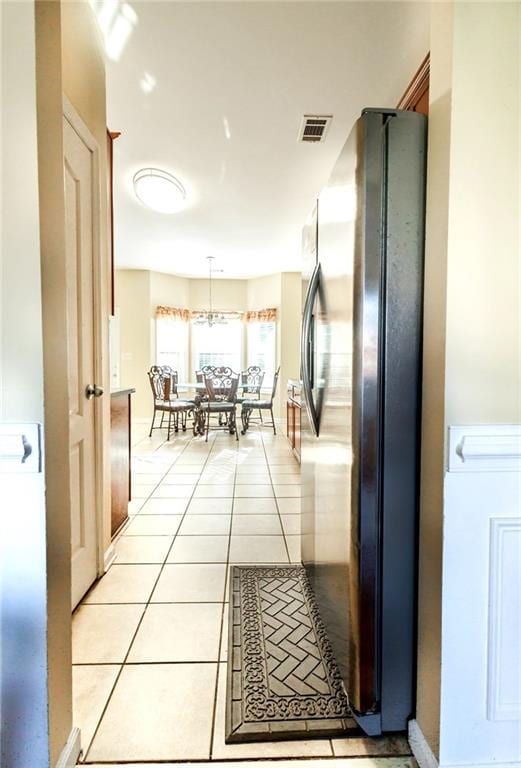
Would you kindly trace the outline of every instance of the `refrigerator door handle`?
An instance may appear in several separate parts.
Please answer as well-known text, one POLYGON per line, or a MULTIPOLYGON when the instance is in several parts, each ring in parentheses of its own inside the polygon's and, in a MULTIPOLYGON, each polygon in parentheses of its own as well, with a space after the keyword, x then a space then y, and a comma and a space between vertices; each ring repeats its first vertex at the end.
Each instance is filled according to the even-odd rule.
POLYGON ((314 305, 319 291, 321 272, 320 264, 316 264, 307 291, 302 321, 301 338, 302 381, 305 404, 313 434, 318 437, 320 424, 319 415, 313 396, 312 377, 311 367, 312 363, 311 348, 312 340, 311 336, 314 305))

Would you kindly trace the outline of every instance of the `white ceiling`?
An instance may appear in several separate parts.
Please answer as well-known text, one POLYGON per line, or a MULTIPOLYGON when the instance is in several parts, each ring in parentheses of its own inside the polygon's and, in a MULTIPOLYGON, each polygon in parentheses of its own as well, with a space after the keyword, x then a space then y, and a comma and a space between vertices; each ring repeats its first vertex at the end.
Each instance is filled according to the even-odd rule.
POLYGON ((428 4, 416 2, 130 2, 138 19, 118 62, 108 62, 107 76, 109 128, 123 131, 115 146, 115 252, 118 267, 148 269, 190 276, 207 276, 206 255, 216 256, 215 269, 223 269, 222 277, 251 277, 286 270, 299 270, 301 229, 307 215, 330 172, 353 123, 364 106, 394 106, 428 50, 428 4), (133 194, 132 177, 138 169, 149 166, 164 169, 179 177, 189 191, 189 206, 179 214, 163 215, 144 208, 133 194), (323 145, 303 144, 296 141, 303 114, 333 114, 333 120, 323 145), (156 84, 148 94, 143 91, 143 78, 156 84))

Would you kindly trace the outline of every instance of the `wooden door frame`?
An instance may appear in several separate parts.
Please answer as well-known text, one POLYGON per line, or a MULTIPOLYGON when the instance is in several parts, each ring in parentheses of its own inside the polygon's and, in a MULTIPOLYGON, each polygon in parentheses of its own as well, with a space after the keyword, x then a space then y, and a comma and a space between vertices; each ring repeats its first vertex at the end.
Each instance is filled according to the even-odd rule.
POLYGON ((94 398, 94 439, 95 487, 96 557, 96 572, 98 578, 104 573, 112 562, 115 553, 111 551, 107 563, 107 555, 104 550, 103 531, 106 517, 104 513, 104 490, 106 486, 105 457, 104 446, 108 444, 108 436, 103 415, 103 400, 110 397, 110 391, 106 386, 103 359, 104 342, 103 329, 104 286, 102 264, 101 231, 101 182, 100 149, 98 143, 69 100, 63 94, 63 116, 92 153, 93 182, 92 187, 93 223, 93 358, 94 383, 104 386, 104 395, 100 398, 94 398))
POLYGON ((398 109, 407 110, 413 109, 418 101, 425 92, 429 86, 430 76, 430 51, 420 65, 407 88, 400 99, 397 106, 398 109))

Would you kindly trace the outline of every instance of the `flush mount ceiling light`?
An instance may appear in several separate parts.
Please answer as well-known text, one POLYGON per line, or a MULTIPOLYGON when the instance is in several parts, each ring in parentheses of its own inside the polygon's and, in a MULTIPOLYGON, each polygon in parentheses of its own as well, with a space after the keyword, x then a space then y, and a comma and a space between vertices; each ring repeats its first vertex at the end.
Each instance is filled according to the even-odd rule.
POLYGON ((133 182, 135 194, 144 205, 158 212, 170 214, 180 211, 186 205, 186 190, 180 181, 172 175, 164 171, 153 168, 146 168, 139 171, 134 175, 133 182))

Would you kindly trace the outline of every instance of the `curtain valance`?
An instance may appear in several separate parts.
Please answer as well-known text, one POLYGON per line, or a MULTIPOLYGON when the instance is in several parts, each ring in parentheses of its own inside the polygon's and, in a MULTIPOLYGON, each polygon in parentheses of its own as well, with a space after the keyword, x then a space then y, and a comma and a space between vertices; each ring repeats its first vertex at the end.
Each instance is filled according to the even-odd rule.
POLYGON ((251 311, 246 312, 244 318, 246 322, 275 322, 277 319, 277 308, 268 308, 266 309, 251 311))
POLYGON ((180 320, 188 322, 191 318, 192 314, 188 309, 177 308, 164 306, 156 306, 156 317, 169 318, 175 320, 180 320))
MULTIPOLYGON (((187 322, 194 320, 207 313, 207 310, 192 310, 158 305, 155 314, 156 318, 167 318, 175 320, 181 320, 187 322)), ((243 317, 243 313, 235 311, 226 311, 214 310, 215 315, 223 316, 229 319, 240 319, 243 317)))

